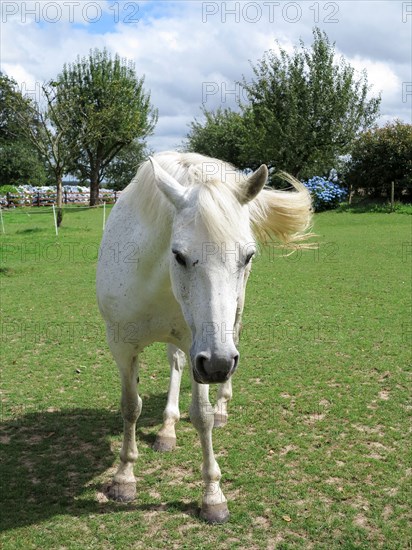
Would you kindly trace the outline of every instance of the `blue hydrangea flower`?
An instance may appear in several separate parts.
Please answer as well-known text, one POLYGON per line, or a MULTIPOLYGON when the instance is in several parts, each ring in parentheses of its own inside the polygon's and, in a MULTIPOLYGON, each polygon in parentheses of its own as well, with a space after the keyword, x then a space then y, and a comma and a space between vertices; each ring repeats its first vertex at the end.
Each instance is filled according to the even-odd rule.
POLYGON ((311 194, 314 205, 315 211, 319 211, 336 208, 345 198, 347 194, 347 191, 339 186, 338 184, 319 176, 315 176, 303 182, 311 194))

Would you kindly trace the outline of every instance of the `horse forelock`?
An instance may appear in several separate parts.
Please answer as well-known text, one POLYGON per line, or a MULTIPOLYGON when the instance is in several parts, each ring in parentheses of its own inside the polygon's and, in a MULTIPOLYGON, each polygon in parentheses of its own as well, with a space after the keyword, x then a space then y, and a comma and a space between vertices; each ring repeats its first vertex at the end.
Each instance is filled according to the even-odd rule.
MULTIPOLYGON (((221 242, 231 240, 250 239, 250 227, 247 207, 242 206, 239 201, 241 183, 246 177, 229 164, 219 160, 192 153, 182 153, 166 152, 155 156, 157 162, 183 186, 192 192, 193 199, 189 215, 201 220, 205 226, 212 241, 221 242)), ((134 200, 148 224, 172 222, 174 213, 174 208, 164 196, 155 183, 153 172, 150 163, 146 161, 140 167, 134 179, 126 190, 131 196, 129 200, 134 200)))

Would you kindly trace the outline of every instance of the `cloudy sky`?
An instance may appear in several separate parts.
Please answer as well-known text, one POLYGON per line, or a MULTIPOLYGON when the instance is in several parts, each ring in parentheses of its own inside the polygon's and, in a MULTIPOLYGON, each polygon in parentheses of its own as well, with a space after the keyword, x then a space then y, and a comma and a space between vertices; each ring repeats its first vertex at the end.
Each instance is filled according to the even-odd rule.
POLYGON ((1 70, 16 80, 24 91, 36 97, 41 83, 57 75, 65 62, 74 61, 78 55, 86 55, 91 48, 106 48, 134 61, 138 75, 145 75, 145 89, 151 92, 152 104, 159 110, 159 122, 148 144, 156 151, 179 147, 188 130, 188 125, 195 117, 200 118, 202 104, 211 109, 220 106, 234 106, 241 91, 237 81, 251 78, 251 64, 262 58, 265 51, 276 48, 276 40, 290 52, 301 38, 308 46, 312 40, 312 28, 319 25, 335 43, 338 54, 342 55, 359 71, 366 69, 373 93, 382 93, 380 125, 395 118, 412 123, 412 85, 411 62, 412 40, 412 1, 386 1, 364 0, 325 1, 303 0, 296 2, 274 1, 173 1, 39 0, 35 1, 1 0, 1 70))

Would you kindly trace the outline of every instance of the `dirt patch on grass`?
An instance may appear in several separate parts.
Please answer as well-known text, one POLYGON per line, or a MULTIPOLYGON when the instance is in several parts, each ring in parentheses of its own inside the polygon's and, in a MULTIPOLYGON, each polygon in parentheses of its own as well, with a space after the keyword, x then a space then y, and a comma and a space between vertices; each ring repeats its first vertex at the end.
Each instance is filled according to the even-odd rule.
POLYGON ((369 521, 364 513, 360 512, 353 518, 353 525, 364 530, 367 534, 368 541, 374 541, 375 548, 379 542, 379 548, 380 544, 384 541, 384 537, 378 528, 369 521))
POLYGON ((370 505, 368 501, 362 496, 361 495, 357 495, 356 497, 347 501, 350 505, 351 506, 357 510, 360 510, 367 511, 370 509, 370 505))
POLYGON ((316 412, 305 416, 304 420, 302 421, 307 425, 312 425, 316 423, 317 422, 324 420, 324 419, 326 415, 327 414, 323 413, 316 412))
POLYGON ((380 424, 375 426, 369 426, 358 424, 352 424, 352 428, 353 427, 357 430, 362 433, 371 434, 376 434, 380 436, 380 437, 384 437, 385 435, 384 430, 384 426, 380 424))
POLYGON ((256 526, 264 529, 267 530, 271 527, 271 523, 269 519, 267 517, 263 516, 258 516, 253 519, 254 526, 255 525, 256 526))
POLYGON ((278 533, 274 538, 270 538, 267 543, 267 550, 276 550, 283 541, 284 543, 285 538, 281 535, 283 534, 278 533))
POLYGON ((367 529, 368 527, 368 523, 367 518, 362 514, 360 513, 356 515, 353 521, 353 524, 358 527, 360 527, 364 529, 367 529))
POLYGON ((192 475, 192 474, 191 470, 189 470, 181 466, 173 466, 167 469, 167 474, 174 479, 181 480, 186 476, 188 475, 192 475))
POLYGON ((186 523, 185 524, 178 527, 177 530, 179 533, 184 535, 185 534, 189 531, 199 527, 199 523, 193 523, 186 523))
POLYGON ((390 392, 386 390, 381 390, 378 395, 379 399, 384 400, 389 400, 390 396, 390 392))
POLYGON ((291 452, 298 450, 298 447, 294 445, 287 445, 279 451, 279 456, 284 456, 291 452))

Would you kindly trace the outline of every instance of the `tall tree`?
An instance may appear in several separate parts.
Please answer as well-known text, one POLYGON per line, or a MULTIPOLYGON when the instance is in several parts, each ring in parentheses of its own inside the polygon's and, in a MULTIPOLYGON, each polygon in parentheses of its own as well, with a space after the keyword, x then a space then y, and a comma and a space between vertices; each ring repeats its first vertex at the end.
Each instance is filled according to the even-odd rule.
MULTIPOLYGON (((243 78, 242 84, 247 100, 239 104, 243 124, 237 127, 236 141, 241 144, 241 153, 228 160, 242 167, 257 168, 263 161, 276 170, 284 170, 297 177, 309 177, 315 174, 323 174, 332 167, 338 155, 348 153, 351 145, 358 134, 372 125, 379 113, 380 97, 367 98, 369 90, 366 73, 357 78, 354 70, 344 58, 336 60, 334 44, 331 44, 326 34, 315 28, 313 32, 314 40, 310 49, 301 42, 291 55, 279 46, 279 53, 270 50, 252 67, 254 76, 250 82, 243 78)), ((197 145, 197 137, 208 128, 215 135, 217 118, 210 113, 206 113, 204 126, 192 126, 188 139, 188 149, 194 149, 197 145)), ((221 134, 227 133, 233 139, 231 119, 228 115, 219 119, 221 134)), ((212 149, 213 140, 209 139, 208 146, 212 149)))
POLYGON ((68 168, 72 160, 70 142, 68 142, 68 130, 70 126, 70 120, 63 109, 56 110, 56 98, 54 86, 50 82, 42 85, 43 97, 42 106, 25 97, 20 97, 17 103, 19 107, 15 114, 20 123, 23 134, 36 150, 44 162, 56 185, 57 222, 60 227, 63 218, 62 199, 62 185, 63 175, 68 172, 68 168), (35 120, 35 124, 30 124, 31 120, 35 120))
POLYGON ((93 50, 87 58, 78 58, 75 63, 65 65, 55 82, 56 100, 55 112, 59 116, 65 116, 71 122, 64 139, 72 152, 72 171, 79 174, 81 179, 90 181, 90 206, 98 203, 99 186, 103 179, 108 165, 121 149, 137 138, 143 139, 152 132, 157 121, 157 113, 150 103, 150 95, 143 90, 144 78, 137 78, 134 64, 130 61, 122 60, 116 54, 113 59, 107 51, 93 50))
POLYGON ((346 154, 359 132, 371 126, 379 112, 380 97, 368 99, 368 86, 366 73, 357 80, 354 70, 343 57, 335 62, 335 48, 326 35, 317 28, 313 31, 314 40, 311 49, 307 49, 302 40, 291 56, 281 47, 279 56, 270 50, 253 68, 255 79, 250 83, 242 80, 249 99, 247 109, 253 122, 255 150, 264 155, 273 166, 284 169, 296 177, 323 173, 331 167, 339 154, 346 154))
POLYGON ((30 101, 23 97, 15 81, 0 72, 0 185, 8 184, 17 185, 30 183, 39 184, 44 183, 46 175, 43 163, 36 150, 32 145, 25 132, 26 126, 34 130, 37 125, 37 121, 32 112, 30 101), (22 115, 25 119, 25 126, 21 122, 22 115))

